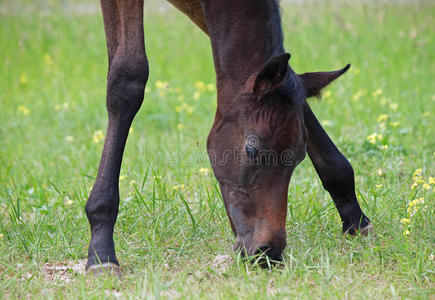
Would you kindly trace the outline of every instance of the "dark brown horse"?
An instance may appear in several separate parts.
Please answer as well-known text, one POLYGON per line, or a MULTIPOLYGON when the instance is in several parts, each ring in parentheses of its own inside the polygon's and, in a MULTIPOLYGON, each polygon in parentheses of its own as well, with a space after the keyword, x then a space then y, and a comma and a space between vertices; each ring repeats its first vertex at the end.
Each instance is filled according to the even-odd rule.
MULTIPOLYGON (((362 234, 368 234, 372 227, 368 218, 363 214, 356 198, 354 184, 354 172, 349 162, 339 151, 318 122, 306 101, 307 97, 318 96, 323 88, 346 71, 350 66, 338 71, 297 74, 289 66, 290 55, 284 49, 278 0, 168 0, 187 15, 210 37, 216 73, 218 103, 214 123, 207 140, 207 147, 215 175, 219 183, 232 229, 236 237, 235 249, 240 248, 248 256, 263 252, 275 260, 280 260, 286 241, 285 225, 288 187, 293 170, 304 158, 307 152, 325 188, 331 195, 340 215, 344 233, 355 234, 359 229, 362 234)), ((101 0, 107 44, 109 63, 106 104, 109 118, 105 143, 96 181, 86 205, 86 211, 91 227, 91 239, 88 252, 87 270, 97 271, 118 268, 113 239, 113 231, 117 216, 119 200, 118 181, 123 152, 131 123, 142 103, 149 72, 143 33, 143 0, 101 0)))

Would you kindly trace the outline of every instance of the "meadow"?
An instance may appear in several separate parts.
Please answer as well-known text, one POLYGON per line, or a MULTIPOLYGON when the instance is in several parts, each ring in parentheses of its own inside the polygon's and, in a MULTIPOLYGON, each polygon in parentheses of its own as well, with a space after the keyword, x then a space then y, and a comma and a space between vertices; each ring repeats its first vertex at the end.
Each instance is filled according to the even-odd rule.
POLYGON ((185 17, 162 1, 146 1, 144 30, 151 72, 144 103, 133 124, 125 151, 120 181, 121 204, 115 234, 116 252, 124 273, 121 278, 106 276, 95 278, 83 273, 90 233, 84 207, 95 178, 103 144, 107 118, 105 103, 107 60, 102 18, 97 1, 50 1, 4 0, 0 5, 0 298, 174 298, 269 299, 273 298, 322 299, 434 299, 435 295, 435 117, 435 3, 431 1, 291 1, 282 3, 286 48, 292 55, 290 63, 296 72, 339 69, 347 63, 353 64, 350 71, 325 90, 322 101, 311 101, 312 108, 333 140, 355 168, 357 196, 362 207, 375 226, 376 237, 342 236, 340 219, 329 194, 324 190, 308 158, 295 170, 288 193, 287 244, 283 266, 267 271, 246 263, 232 249, 234 241, 218 187, 206 155, 205 139, 212 124, 216 106, 215 80, 209 39, 185 17))

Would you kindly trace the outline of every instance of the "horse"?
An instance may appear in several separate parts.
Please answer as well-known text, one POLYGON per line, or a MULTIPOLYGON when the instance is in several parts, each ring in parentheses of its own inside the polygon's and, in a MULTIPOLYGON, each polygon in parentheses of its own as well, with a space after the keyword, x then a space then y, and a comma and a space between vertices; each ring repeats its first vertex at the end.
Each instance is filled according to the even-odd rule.
MULTIPOLYGON (((374 230, 367 216, 362 211, 355 195, 354 170, 349 162, 333 143, 311 110, 307 99, 315 96, 319 97, 322 89, 348 70, 350 65, 336 71, 296 74, 289 64, 290 54, 284 50, 279 0, 167 0, 191 19, 210 39, 216 76, 217 104, 214 122, 207 139, 207 149, 214 174, 218 182, 232 231, 236 239, 234 249, 239 249, 248 257, 262 253, 274 261, 280 261, 286 244, 286 220, 289 182, 295 167, 308 155, 324 187, 330 194, 341 218, 343 233, 353 235, 359 232, 365 236, 374 230)), ((143 0, 101 0, 108 55, 108 68, 106 105, 108 113, 108 126, 97 177, 85 207, 91 230, 86 269, 94 273, 121 271, 116 257, 113 236, 119 205, 119 177, 123 154, 130 126, 144 99, 144 91, 149 77, 149 68, 145 47, 143 25, 143 0)))

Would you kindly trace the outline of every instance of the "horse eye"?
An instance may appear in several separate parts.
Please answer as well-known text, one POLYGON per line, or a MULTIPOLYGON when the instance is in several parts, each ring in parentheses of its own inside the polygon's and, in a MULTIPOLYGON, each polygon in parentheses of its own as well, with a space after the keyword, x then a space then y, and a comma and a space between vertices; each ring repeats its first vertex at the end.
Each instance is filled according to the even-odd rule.
POLYGON ((246 145, 245 148, 246 153, 249 158, 251 159, 255 159, 257 157, 259 150, 255 147, 254 146, 246 145))

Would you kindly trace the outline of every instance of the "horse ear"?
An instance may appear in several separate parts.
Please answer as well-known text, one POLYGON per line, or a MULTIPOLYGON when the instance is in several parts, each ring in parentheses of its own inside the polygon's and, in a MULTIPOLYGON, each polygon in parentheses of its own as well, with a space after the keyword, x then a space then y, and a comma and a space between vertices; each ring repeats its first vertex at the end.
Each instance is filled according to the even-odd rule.
POLYGON ((328 72, 316 72, 300 74, 299 76, 302 80, 305 90, 306 96, 307 98, 315 96, 320 98, 321 94, 321 90, 347 71, 351 65, 347 64, 344 68, 336 71, 328 72))
POLYGON ((254 85, 253 90, 254 95, 258 98, 271 93, 283 84, 288 72, 288 62, 291 56, 289 53, 285 53, 274 57, 268 60, 262 68, 256 77, 254 85))

